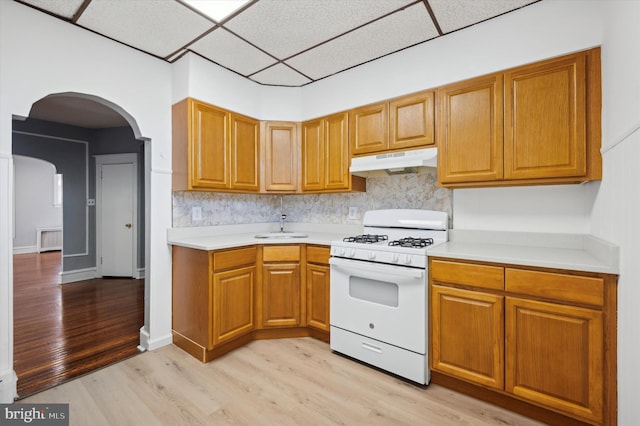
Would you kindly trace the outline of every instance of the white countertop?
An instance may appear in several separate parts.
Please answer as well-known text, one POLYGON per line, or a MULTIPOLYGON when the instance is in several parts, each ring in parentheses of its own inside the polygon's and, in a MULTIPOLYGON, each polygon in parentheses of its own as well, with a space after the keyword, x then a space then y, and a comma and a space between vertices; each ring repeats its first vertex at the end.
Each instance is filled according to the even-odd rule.
POLYGON ((591 235, 567 234, 552 234, 461 230, 450 230, 449 242, 439 245, 428 251, 429 256, 481 261, 528 266, 613 274, 618 274, 618 247, 591 235))
MULTIPOLYGON (((613 274, 617 274, 619 270, 618 259, 618 247, 605 241, 589 235, 577 234, 558 234, 468 230, 450 229, 449 234, 449 241, 428 250, 428 256, 518 265, 613 274)), ((306 238, 255 238, 256 234, 267 232, 276 232, 280 229, 278 223, 260 223, 255 224, 226 225, 201 227, 173 228, 168 230, 168 244, 203 250, 214 250, 258 244, 307 244, 330 245, 332 241, 341 241, 343 237, 362 233, 361 224, 320 224, 286 223, 285 231, 307 233, 306 238)))
POLYGON ((286 223, 285 231, 306 233, 308 237, 300 238, 255 238, 256 234, 279 231, 279 225, 275 223, 261 223, 257 224, 228 225, 203 227, 173 228, 168 230, 168 244, 203 250, 213 250, 257 244, 307 244, 330 245, 332 241, 339 240, 346 236, 361 233, 363 228, 359 225, 321 224, 286 223))

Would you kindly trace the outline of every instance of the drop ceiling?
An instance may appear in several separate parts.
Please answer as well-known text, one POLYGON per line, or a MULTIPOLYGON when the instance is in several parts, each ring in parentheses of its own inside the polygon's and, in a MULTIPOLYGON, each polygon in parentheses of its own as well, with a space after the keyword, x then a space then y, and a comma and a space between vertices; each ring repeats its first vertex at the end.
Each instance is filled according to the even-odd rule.
POLYGON ((299 87, 408 48, 469 27, 542 0, 253 0, 218 23, 179 0, 13 0, 168 62, 174 62, 188 52, 192 52, 220 66, 262 85, 299 87))

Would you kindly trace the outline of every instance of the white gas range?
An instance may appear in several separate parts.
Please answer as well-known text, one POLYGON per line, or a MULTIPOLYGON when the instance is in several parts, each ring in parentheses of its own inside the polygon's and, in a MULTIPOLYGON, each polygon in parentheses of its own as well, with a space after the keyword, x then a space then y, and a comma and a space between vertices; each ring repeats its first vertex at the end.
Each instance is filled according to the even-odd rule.
POLYGON ((346 237, 341 241, 334 241, 331 245, 331 284, 330 297, 331 349, 421 384, 429 384, 430 377, 428 367, 427 344, 428 325, 427 254, 429 248, 448 241, 448 216, 446 212, 426 210, 404 209, 370 210, 364 214, 362 235, 346 237))

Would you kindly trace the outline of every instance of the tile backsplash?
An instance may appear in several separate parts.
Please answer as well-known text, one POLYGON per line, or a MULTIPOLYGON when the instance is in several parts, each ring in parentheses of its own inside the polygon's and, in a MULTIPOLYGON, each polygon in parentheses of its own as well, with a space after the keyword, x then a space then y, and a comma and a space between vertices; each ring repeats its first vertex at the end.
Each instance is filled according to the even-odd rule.
MULTIPOLYGON (((451 227, 452 207, 452 190, 436 186, 437 180, 436 171, 425 171, 417 174, 399 175, 384 177, 367 178, 367 193, 329 194, 293 194, 283 195, 283 210, 287 217, 287 222, 308 223, 355 224, 361 223, 364 212, 368 210, 394 208, 414 208, 446 211, 449 215, 449 222, 451 227), (358 207, 358 216, 356 220, 348 219, 349 207, 358 207)), ((277 194, 269 195, 235 194, 200 192, 173 192, 173 227, 205 226, 250 223, 278 222, 280 213, 280 198, 277 194), (200 207, 202 211, 202 220, 193 221, 191 212, 193 207, 200 207)))

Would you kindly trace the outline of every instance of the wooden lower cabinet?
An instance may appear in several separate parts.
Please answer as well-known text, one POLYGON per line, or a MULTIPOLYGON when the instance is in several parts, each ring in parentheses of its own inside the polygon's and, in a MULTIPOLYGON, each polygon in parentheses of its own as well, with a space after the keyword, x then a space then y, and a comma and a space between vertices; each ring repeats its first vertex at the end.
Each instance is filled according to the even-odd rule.
POLYGON ((212 339, 213 345, 217 345, 251 332, 254 328, 254 298, 256 279, 256 266, 249 266, 213 274, 213 306, 212 339))
POLYGON ((495 388, 502 389, 504 384, 504 297, 493 294, 434 285, 431 290, 432 302, 432 317, 434 321, 432 325, 432 367, 476 383, 495 388))
POLYGON ((303 244, 266 244, 211 251, 176 246, 172 248, 173 261, 172 284, 172 325, 173 343, 203 362, 207 362, 255 339, 264 339, 311 336, 329 342, 329 248, 325 246, 307 246, 303 244))
POLYGON ((430 361, 433 382, 449 386, 552 424, 580 424, 615 425, 617 421, 616 364, 616 343, 617 279, 615 275, 521 267, 491 263, 430 258, 430 361))
POLYGON ((506 354, 506 391, 549 407, 600 423, 603 416, 603 378, 604 374, 603 353, 603 313, 597 310, 536 301, 512 297, 506 297, 506 321, 507 327, 506 354))
POLYGON ((262 327, 301 326, 301 298, 300 265, 297 263, 293 264, 287 263, 282 264, 271 264, 263 266, 262 290, 262 327))
POLYGON ((329 259, 329 247, 307 246, 307 253, 306 279, 307 285, 307 326, 325 332, 329 332, 330 328, 330 307, 329 303, 330 299, 330 271, 328 263, 329 259))

